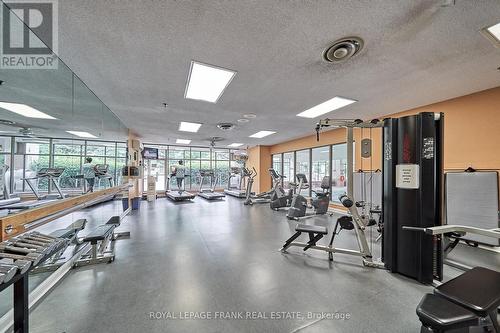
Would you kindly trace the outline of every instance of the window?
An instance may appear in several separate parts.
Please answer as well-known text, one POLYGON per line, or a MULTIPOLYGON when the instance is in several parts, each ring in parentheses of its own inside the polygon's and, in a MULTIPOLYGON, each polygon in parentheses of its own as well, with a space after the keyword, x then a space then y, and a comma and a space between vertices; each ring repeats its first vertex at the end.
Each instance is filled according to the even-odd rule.
POLYGON ((228 179, 229 179, 230 167, 229 169, 230 161, 229 162, 230 155, 229 150, 223 149, 218 149, 214 151, 215 160, 212 161, 212 168, 214 169, 215 175, 218 179, 217 188, 227 187, 228 179))
POLYGON ((311 186, 313 191, 320 192, 324 190, 321 187, 322 180, 325 176, 329 176, 330 162, 330 146, 312 148, 312 155, 311 178, 311 186))
POLYGON ((183 160, 189 158, 189 148, 177 147, 170 147, 169 152, 169 159, 172 160, 178 160, 176 161, 183 160))
POLYGON ((62 190, 74 190, 79 188, 83 191, 83 183, 78 181, 72 177, 81 174, 81 166, 82 160, 81 156, 54 156, 53 166, 59 168, 63 168, 65 169, 63 173, 59 178, 59 184, 62 190))
POLYGON ((10 153, 11 151, 11 137, 1 136, 0 137, 0 153, 10 153))
POLYGON ((346 193, 347 179, 347 144, 338 144, 333 146, 332 147, 332 170, 331 174, 332 190, 332 200, 339 203, 338 198, 339 196, 346 193))
POLYGON ((272 166, 275 171, 280 174, 281 174, 282 170, 281 163, 281 154, 274 154, 276 155, 272 155, 272 166))
MULTIPOLYGON (((58 180, 63 191, 83 191, 83 182, 76 180, 73 176, 81 174, 85 155, 93 158, 92 164, 109 164, 108 172, 113 176, 115 185, 122 182, 121 171, 126 162, 126 142, 110 142, 88 141, 77 139, 52 139, 21 137, 14 137, 14 149, 10 149, 13 137, 0 136, 0 163, 11 167, 11 160, 13 168, 8 170, 5 176, 9 190, 13 189, 13 193, 32 192, 23 179, 35 177, 38 171, 42 168, 51 167, 64 168, 65 170, 58 180)), ((31 180, 40 192, 54 191, 46 178, 41 180, 31 180)), ((108 182, 101 181, 103 187, 109 187, 108 182)))
POLYGON ((126 158, 126 155, 127 147, 125 143, 117 143, 117 152, 116 156, 119 157, 126 158))
MULTIPOLYGON (((307 149, 305 150, 297 151, 296 154, 296 174, 300 173, 305 175, 309 183, 310 181, 310 151, 311 150, 307 149)), ((306 195, 310 195, 310 188, 309 190, 303 191, 302 194, 306 195)))
POLYGON ((295 174, 295 167, 294 152, 283 153, 283 176, 285 176, 283 183, 285 189, 289 189, 290 187, 289 183, 296 181, 294 180, 295 174))

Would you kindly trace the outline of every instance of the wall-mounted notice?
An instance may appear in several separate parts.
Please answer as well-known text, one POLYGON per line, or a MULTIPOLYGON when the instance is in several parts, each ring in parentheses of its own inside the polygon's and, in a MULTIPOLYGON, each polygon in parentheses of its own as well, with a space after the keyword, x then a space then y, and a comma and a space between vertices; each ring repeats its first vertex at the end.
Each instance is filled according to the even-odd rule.
POLYGON ((396 166, 396 187, 404 189, 419 189, 419 164, 401 164, 396 166))

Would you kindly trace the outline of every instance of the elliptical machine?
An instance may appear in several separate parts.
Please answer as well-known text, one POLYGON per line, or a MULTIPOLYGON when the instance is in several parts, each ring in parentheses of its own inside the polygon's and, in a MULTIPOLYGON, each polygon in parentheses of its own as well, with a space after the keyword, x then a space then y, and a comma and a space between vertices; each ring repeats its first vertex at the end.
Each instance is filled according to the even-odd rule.
POLYGON ((315 193, 316 197, 311 200, 311 207, 308 206, 308 201, 304 196, 300 194, 301 190, 309 188, 308 182, 305 174, 297 174, 296 176, 298 183, 297 188, 297 194, 294 195, 289 209, 287 215, 288 219, 298 220, 302 218, 308 218, 320 215, 324 215, 328 212, 329 204, 330 177, 326 176, 322 178, 321 186, 322 192, 312 191, 315 193), (308 214, 307 212, 307 208, 312 208, 314 212, 308 214))

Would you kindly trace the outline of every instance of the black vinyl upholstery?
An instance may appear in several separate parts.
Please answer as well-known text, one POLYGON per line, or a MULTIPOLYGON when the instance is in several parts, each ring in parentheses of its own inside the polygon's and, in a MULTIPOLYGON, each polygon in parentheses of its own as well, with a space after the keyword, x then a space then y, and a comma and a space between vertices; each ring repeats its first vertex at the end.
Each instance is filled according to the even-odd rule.
POLYGON ((479 318, 472 312, 463 307, 455 304, 442 297, 432 294, 426 294, 417 307, 416 312, 420 320, 424 326, 428 326, 436 330, 448 330, 467 327, 477 325, 479 318))

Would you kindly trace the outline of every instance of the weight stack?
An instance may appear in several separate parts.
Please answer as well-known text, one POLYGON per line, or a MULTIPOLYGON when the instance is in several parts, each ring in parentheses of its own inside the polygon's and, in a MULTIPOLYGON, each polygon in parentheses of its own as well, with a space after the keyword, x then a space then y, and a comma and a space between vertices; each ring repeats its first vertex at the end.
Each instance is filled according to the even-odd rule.
POLYGON ((417 280, 422 283, 430 283, 435 279, 442 280, 442 252, 440 239, 417 231, 402 230, 402 226, 421 227, 430 227, 442 224, 443 189, 443 144, 443 129, 444 115, 440 113, 425 113, 397 118, 384 119, 383 136, 383 216, 384 225, 382 251, 382 258, 386 268, 392 272, 398 273, 417 280))

